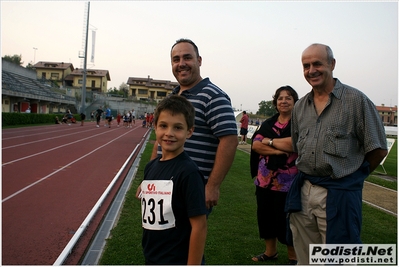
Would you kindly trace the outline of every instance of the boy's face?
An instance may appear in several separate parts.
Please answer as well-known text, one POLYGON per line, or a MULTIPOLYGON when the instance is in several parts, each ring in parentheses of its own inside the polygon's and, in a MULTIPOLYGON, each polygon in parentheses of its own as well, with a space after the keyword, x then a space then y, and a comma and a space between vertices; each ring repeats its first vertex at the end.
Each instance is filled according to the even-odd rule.
POLYGON ((191 137, 193 132, 193 128, 189 129, 188 128, 184 115, 180 113, 172 115, 172 113, 168 111, 162 111, 159 116, 157 123, 155 126, 156 140, 161 145, 162 151, 162 160, 166 160, 171 159, 175 157, 184 151, 184 144, 187 138, 191 137))

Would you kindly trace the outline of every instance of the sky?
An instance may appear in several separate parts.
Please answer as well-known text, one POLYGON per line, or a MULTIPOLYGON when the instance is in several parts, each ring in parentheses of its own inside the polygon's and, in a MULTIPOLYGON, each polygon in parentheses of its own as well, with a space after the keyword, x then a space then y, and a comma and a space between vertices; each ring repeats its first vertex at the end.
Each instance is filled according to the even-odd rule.
MULTIPOLYGON (((301 56, 304 49, 313 43, 321 43, 329 45, 333 51, 336 61, 334 76, 344 83, 363 91, 377 105, 393 106, 398 104, 398 2, 377 2, 255 1, 91 1, 89 19, 88 68, 108 70, 111 78, 107 88, 117 88, 131 77, 150 77, 154 79, 176 81, 171 71, 170 49, 178 38, 189 38, 196 43, 202 56, 201 77, 207 77, 229 95, 234 109, 257 113, 260 101, 270 101, 277 88, 286 85, 292 86, 301 98, 312 89, 303 76, 301 56), (92 31, 96 34, 94 45, 94 62, 89 62, 93 52, 92 31)), ((69 62, 76 68, 84 67, 78 52, 84 52, 85 20, 87 1, 1 1, 1 56, 22 55, 23 66, 40 61, 69 62)))

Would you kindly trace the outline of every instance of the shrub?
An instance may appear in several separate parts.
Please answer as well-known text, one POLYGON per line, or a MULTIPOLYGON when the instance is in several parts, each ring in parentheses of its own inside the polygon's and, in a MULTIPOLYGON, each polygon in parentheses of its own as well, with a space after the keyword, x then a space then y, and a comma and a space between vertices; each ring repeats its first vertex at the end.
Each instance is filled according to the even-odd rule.
MULTIPOLYGON (((2 116, 2 127, 9 126, 21 125, 38 124, 45 124, 49 123, 50 124, 55 122, 55 118, 57 115, 59 119, 61 122, 63 115, 64 114, 48 114, 26 113, 4 113, 3 111, 2 116)), ((73 115, 75 119, 79 120, 80 118, 78 114, 73 115)))

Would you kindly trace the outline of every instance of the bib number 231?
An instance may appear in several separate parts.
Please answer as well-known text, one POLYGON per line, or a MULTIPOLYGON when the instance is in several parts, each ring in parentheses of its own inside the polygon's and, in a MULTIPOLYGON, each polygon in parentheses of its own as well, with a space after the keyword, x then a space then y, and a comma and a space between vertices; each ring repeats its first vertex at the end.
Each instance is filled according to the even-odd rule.
POLYGON ((173 180, 146 180, 141 183, 141 188, 142 196, 141 201, 142 223, 142 227, 146 229, 153 230, 162 230, 172 228, 175 226, 175 219, 172 208, 172 202, 173 180))

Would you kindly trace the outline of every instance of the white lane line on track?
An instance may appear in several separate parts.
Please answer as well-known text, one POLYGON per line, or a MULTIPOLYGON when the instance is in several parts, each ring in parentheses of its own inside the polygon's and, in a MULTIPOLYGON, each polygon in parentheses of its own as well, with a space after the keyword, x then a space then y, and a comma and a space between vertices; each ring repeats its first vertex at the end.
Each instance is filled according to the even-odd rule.
POLYGON ((70 129, 72 130, 76 127, 70 127, 66 128, 62 126, 60 126, 60 128, 56 130, 52 131, 48 131, 51 130, 53 130, 53 127, 47 127, 39 129, 42 130, 40 133, 37 133, 37 129, 33 129, 28 131, 22 131, 4 132, 4 130, 3 129, 2 135, 4 138, 1 139, 3 140, 7 140, 25 137, 28 137, 33 136, 46 134, 50 133, 65 132, 66 129, 70 129), (6 135, 13 135, 12 137, 4 137, 6 135), (21 134, 21 133, 25 135, 18 135, 14 136, 15 133, 16 134, 21 134), (35 131, 34 133, 30 133, 33 131, 35 131))
MULTIPOLYGON (((3 128, 2 133, 2 141, 7 140, 20 138, 33 136, 46 134, 51 133, 55 133, 60 132, 64 133, 66 129, 74 130, 73 129, 78 126, 67 127, 63 125, 61 126, 53 125, 55 126, 40 126, 40 130, 43 130, 39 133, 37 133, 37 131, 38 127, 35 128, 31 127, 23 128, 27 130, 21 130, 21 128, 16 128, 20 130, 12 131, 8 131, 9 129, 4 130, 3 128), (8 137, 4 137, 4 136, 17 134, 21 134, 21 133, 25 134, 23 135, 8 137), (56 130, 52 131, 45 131, 47 130, 51 130, 55 128, 56 127, 60 127, 56 130), (35 133, 30 133, 33 132, 35 133)), ((95 124, 89 122, 88 125, 92 125, 95 126, 95 124)))
POLYGON ((365 203, 379 209, 391 214, 397 216, 397 213, 391 211, 382 207, 372 203, 365 200, 361 200, 365 203))
MULTIPOLYGON (((2 149, 6 149, 13 148, 20 146, 22 146, 35 143, 46 141, 54 139, 61 138, 71 135, 83 133, 90 131, 94 131, 97 129, 91 129, 89 130, 88 130, 80 132, 75 132, 68 134, 64 134, 59 136, 48 138, 43 139, 29 142, 19 144, 15 145, 12 145, 7 147, 3 147, 2 149)), ((21 137, 25 137, 27 136, 23 136, 21 137)), ((3 139, 3 141, 5 140, 7 139, 3 139)), ((15 137, 18 138, 20 137, 15 137)), ((49 133, 48 131, 47 133, 49 133)), ((31 134, 30 136, 32 136, 31 134)), ((11 139, 10 137, 9 139, 11 139)))
POLYGON ((372 183, 367 181, 363 182, 369 184, 370 184, 370 185, 381 188, 385 190, 391 191, 392 192, 397 193, 397 190, 395 190, 385 187, 381 186, 377 184, 372 183))
POLYGON ((120 138, 129 133, 133 130, 133 131, 138 128, 135 128, 129 131, 101 146, 95 149, 79 158, 73 161, 61 168, 53 172, 37 181, 23 188, 9 196, 3 199, 2 202, 3 203, 8 200, 14 197, 33 186, 43 181, 57 173, 68 167, 82 159, 88 156, 98 150, 106 146, 120 138))
POLYGON ((59 126, 55 125, 41 126, 32 126, 26 127, 20 128, 22 127, 6 129, 2 129, 2 134, 3 136, 17 134, 25 133, 28 134, 31 132, 37 132, 38 129, 42 130, 45 129, 52 129, 59 126))
POLYGON ((22 138, 33 136, 47 134, 52 133, 61 132, 63 131, 52 131, 48 132, 44 132, 32 134, 26 135, 15 136, 1 139, 4 141, 5 140, 9 140, 13 139, 22 138))
MULTIPOLYGON (((24 157, 8 162, 2 164, 2 166, 5 166, 19 161, 24 160, 28 158, 43 154, 60 148, 86 140, 94 137, 108 133, 112 131, 119 130, 117 129, 113 129, 113 130, 105 132, 85 138, 79 140, 66 144, 56 147, 34 154, 24 157)), ((134 131, 137 128, 133 128, 134 131)))

